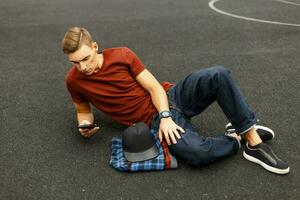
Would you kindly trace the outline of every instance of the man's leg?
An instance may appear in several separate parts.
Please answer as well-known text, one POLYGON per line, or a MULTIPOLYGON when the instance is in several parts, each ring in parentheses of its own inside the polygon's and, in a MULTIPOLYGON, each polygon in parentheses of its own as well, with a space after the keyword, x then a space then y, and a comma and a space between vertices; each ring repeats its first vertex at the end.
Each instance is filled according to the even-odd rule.
POLYGON ((250 146, 255 146, 261 143, 262 143, 262 141, 255 129, 256 128, 251 128, 251 129, 244 134, 243 133, 243 138, 248 142, 250 146))
MULTIPOLYGON (((250 146, 256 146, 262 143, 261 139, 254 128, 256 122, 256 118, 254 113, 246 102, 246 100, 233 80, 230 75, 230 71, 223 67, 219 66, 213 67, 197 71, 192 73, 176 84, 176 86, 172 87, 168 93, 169 101, 177 108, 188 118, 190 118, 199 114, 206 109, 209 105, 215 101, 217 101, 223 111, 236 130, 242 137, 246 139, 250 146)), ((272 166, 275 167, 287 167, 283 165, 281 166, 272 166)), ((277 164, 281 161, 277 159, 277 164)))
MULTIPOLYGON (((169 148, 172 154, 172 155, 185 161, 189 164, 196 166, 201 166, 223 158, 228 157, 238 152, 239 147, 240 149, 240 144, 239 140, 234 137, 227 136, 223 133, 217 136, 209 137, 202 137, 192 125, 190 119, 186 118, 180 110, 176 108, 170 107, 172 114, 174 122, 185 130, 185 133, 181 134, 181 139, 177 140, 177 143, 170 146, 169 148)), ((158 132, 159 126, 159 119, 157 114, 152 121, 151 128, 158 132)))
POLYGON ((187 118, 191 118, 201 113, 210 105, 214 102, 217 101, 223 111, 238 133, 242 134, 253 128, 257 120, 254 113, 246 102, 245 97, 241 93, 239 89, 230 76, 230 72, 226 68, 219 66, 208 68, 193 72, 176 84, 168 93, 170 100, 176 107, 180 109, 187 118))

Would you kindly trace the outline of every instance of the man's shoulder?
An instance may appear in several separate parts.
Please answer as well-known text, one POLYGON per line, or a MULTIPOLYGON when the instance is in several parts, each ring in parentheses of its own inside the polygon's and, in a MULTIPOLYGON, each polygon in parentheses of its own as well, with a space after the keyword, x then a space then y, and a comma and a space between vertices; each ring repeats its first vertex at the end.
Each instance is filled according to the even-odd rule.
POLYGON ((128 47, 122 46, 124 47, 112 47, 103 49, 103 51, 110 53, 118 53, 130 50, 128 47))
POLYGON ((120 62, 126 62, 126 60, 131 51, 128 47, 122 46, 124 47, 115 47, 107 48, 103 49, 103 56, 104 54, 106 60, 109 60, 113 62, 117 61, 120 62))
POLYGON ((74 80, 76 77, 75 78, 76 74, 75 76, 76 72, 75 67, 74 66, 70 68, 67 73, 65 77, 65 80, 67 84, 71 84, 74 80))

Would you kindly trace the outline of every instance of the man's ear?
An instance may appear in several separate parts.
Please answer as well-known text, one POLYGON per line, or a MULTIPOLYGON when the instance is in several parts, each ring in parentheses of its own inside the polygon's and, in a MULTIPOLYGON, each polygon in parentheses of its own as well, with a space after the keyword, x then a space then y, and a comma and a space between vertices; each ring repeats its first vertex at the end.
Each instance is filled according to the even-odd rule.
POLYGON ((98 44, 95 42, 93 42, 92 45, 94 48, 98 50, 98 44))

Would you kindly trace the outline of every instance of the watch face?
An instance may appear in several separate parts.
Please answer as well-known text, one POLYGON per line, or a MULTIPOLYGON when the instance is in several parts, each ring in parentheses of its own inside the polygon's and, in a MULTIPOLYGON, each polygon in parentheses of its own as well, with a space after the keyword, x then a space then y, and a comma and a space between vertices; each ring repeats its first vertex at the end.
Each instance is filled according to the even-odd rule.
POLYGON ((170 115, 170 113, 168 112, 162 112, 162 116, 165 117, 169 117, 170 115))

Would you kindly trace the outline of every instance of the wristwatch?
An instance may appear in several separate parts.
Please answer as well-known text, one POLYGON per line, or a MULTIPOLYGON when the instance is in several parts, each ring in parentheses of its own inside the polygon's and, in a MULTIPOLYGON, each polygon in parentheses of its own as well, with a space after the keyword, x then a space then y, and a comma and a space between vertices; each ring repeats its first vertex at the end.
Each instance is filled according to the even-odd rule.
POLYGON ((172 116, 171 112, 166 110, 167 111, 163 111, 159 113, 159 120, 162 120, 160 119, 165 118, 172 117, 172 116))

